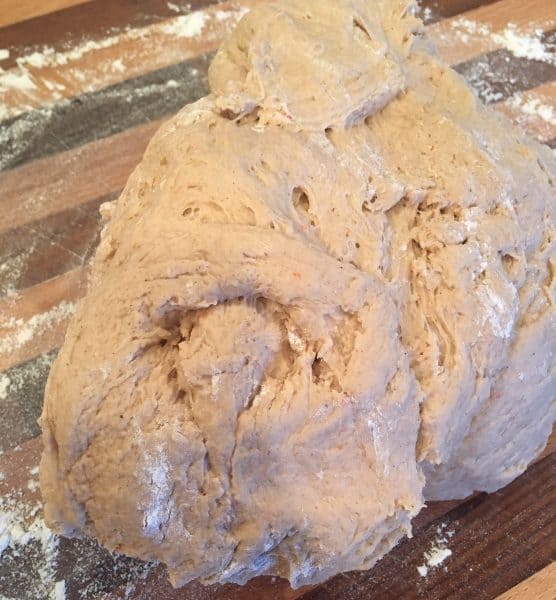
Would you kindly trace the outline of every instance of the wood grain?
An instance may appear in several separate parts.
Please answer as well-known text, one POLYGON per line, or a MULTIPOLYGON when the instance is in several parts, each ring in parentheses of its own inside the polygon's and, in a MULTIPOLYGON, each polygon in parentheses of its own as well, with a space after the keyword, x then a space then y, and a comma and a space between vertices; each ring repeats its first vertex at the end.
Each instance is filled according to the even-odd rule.
POLYGON ((552 562, 551 564, 511 589, 501 595, 497 596, 496 600, 519 600, 532 599, 539 600, 554 600, 556 597, 556 562, 552 562))
POLYGON ((94 200, 100 197, 109 197, 123 187, 129 175, 139 162, 149 140, 161 124, 163 120, 155 120, 112 136, 104 138, 65 152, 61 152, 49 157, 0 174, 0 188, 2 192, 0 199, 0 209, 2 216, 0 223, 0 232, 9 230, 94 200))
POLYGON ((15 23, 64 9, 73 6, 92 1, 90 0, 41 0, 41 3, 34 0, 2 0, 0 15, 0 27, 15 23))
POLYGON ((104 200, 113 199, 115 195, 97 198, 92 201, 35 221, 0 234, 0 298, 16 294, 25 289, 84 265, 89 261, 98 243, 101 223, 99 207, 104 200))

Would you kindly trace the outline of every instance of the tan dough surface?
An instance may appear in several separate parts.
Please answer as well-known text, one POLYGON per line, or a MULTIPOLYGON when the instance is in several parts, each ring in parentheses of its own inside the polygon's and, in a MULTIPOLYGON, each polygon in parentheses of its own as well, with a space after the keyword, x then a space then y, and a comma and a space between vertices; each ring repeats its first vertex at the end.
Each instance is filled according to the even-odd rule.
POLYGON ((555 239, 555 160, 550 150, 532 142, 477 101, 462 79, 432 54, 419 22, 408 13, 405 0, 314 0, 301 3, 285 0, 262 5, 247 15, 218 53, 209 72, 211 95, 181 111, 158 131, 118 201, 102 207, 107 222, 94 263, 88 294, 79 307, 48 380, 42 422, 45 449, 40 472, 47 522, 67 535, 93 534, 110 549, 165 562, 175 585, 194 579, 241 583, 258 574, 283 575, 295 586, 323 581, 339 571, 368 568, 411 530, 410 522, 426 500, 463 497, 475 490, 496 490, 520 474, 546 443, 555 415, 556 378, 555 239))

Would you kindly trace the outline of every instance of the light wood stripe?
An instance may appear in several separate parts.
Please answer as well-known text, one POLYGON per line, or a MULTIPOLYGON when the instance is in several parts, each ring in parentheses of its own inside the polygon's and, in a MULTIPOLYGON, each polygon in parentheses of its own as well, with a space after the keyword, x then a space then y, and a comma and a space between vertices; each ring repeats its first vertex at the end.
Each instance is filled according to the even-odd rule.
POLYGON ((25 20, 41 16, 73 6, 89 2, 92 0, 42 0, 38 3, 37 0, 2 0, 0 8, 0 27, 2 27, 25 20))
POLYGON ((554 600, 556 597, 556 562, 552 562, 551 564, 501 595, 497 596, 496 600, 554 600))
POLYGON ((20 57, 18 66, 6 71, 7 76, 21 78, 23 84, 2 86, 2 77, 0 73, 0 118, 11 118, 26 111, 103 88, 194 57, 216 49, 229 34, 244 10, 256 4, 258 0, 242 0, 213 5, 201 10, 142 28, 133 29, 91 42, 86 42, 58 55, 57 64, 41 64, 40 59, 20 57))
POLYGON ((533 137, 544 143, 548 142, 556 138, 556 81, 549 83, 529 91, 521 93, 495 106, 505 114, 519 127, 533 137))
POLYGON ((72 306, 85 292, 88 273, 88 268, 79 268, 27 289, 15 298, 4 298, 0 300, 0 372, 49 350, 56 348, 62 344, 67 326, 73 313, 72 306))
POLYGON ((474 58, 481 55, 504 47, 501 40, 485 34, 484 27, 493 32, 500 33, 507 27, 509 22, 515 25, 520 35, 533 35, 536 30, 551 31, 556 25, 556 16, 553 4, 544 0, 529 0, 525 3, 521 0, 501 0, 492 4, 487 5, 438 22, 428 27, 428 33, 437 48, 439 55, 451 64, 457 64, 474 58), (476 30, 472 31, 475 23, 476 30))

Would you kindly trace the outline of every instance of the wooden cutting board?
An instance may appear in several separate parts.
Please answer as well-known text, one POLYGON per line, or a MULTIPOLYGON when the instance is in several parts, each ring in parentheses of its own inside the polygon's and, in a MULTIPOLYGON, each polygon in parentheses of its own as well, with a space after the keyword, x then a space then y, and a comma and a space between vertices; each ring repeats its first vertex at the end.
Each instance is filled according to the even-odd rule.
MULTIPOLYGON (((0 0, 0 361, 0 550, 2 546, 2 516, 12 540, 20 541, 0 556, 0 598, 30 598, 239 599, 324 600, 341 599, 470 598, 556 598, 556 458, 554 436, 541 458, 513 483, 493 495, 480 494, 461 502, 432 503, 416 518, 413 538, 404 541, 370 571, 340 575, 313 589, 291 590, 283 580, 261 577, 244 587, 191 585, 172 591, 162 568, 111 555, 93 542, 47 538, 43 534, 36 474, 41 448, 37 423, 47 374, 77 301, 85 291, 88 262, 99 240, 99 204, 117 197, 154 131, 164 119, 207 92, 206 74, 211 55, 243 12, 258 0, 169 2, 157 0, 0 0), (432 549, 450 550, 442 564, 431 566, 426 554, 432 549), (22 533, 33 524, 29 540, 22 533)), ((505 113, 532 136, 556 147, 556 8, 553 0, 438 0, 422 1, 420 9, 440 54, 463 74, 486 102, 505 113)))

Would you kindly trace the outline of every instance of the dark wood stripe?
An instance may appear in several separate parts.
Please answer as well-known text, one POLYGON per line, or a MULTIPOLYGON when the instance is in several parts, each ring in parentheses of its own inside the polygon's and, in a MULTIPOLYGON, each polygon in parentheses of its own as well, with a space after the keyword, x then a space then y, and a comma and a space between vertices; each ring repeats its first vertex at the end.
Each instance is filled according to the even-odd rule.
POLYGON ((3 147, 3 153, 0 157, 0 170, 10 169, 30 161, 70 149, 176 112, 183 106, 207 94, 208 87, 206 76, 212 53, 173 65, 95 92, 87 93, 49 108, 30 111, 0 124, 0 137, 3 147))
POLYGON ((53 48, 57 51, 67 50, 84 39, 96 40, 109 35, 113 35, 130 28, 143 27, 214 4, 218 0, 191 0, 187 2, 179 0, 171 4, 179 8, 179 12, 170 8, 166 0, 97 0, 5 27, 0 29, 0 47, 10 49, 10 57, 1 64, 6 69, 16 65, 16 58, 47 46, 53 48))
POLYGON ((546 565, 556 557, 556 454, 552 454, 532 467, 513 483, 495 494, 482 494, 465 502, 399 545, 370 571, 348 573, 334 578, 317 589, 303 596, 304 600, 367 600, 371 591, 374 597, 384 600, 420 599, 427 600, 485 598, 492 598, 512 587, 546 565), (452 530, 454 535, 446 540, 453 554, 425 577, 419 575, 417 567, 425 562, 424 556, 439 535, 452 530))
MULTIPOLYGON (((477 92, 481 99, 488 104, 505 100, 518 92, 525 91, 556 79, 556 66, 546 62, 517 57, 505 49, 500 49, 459 64, 454 67, 468 82, 477 92)), ((543 35, 541 39, 544 46, 548 49, 556 47, 556 30, 551 30, 543 35)))
POLYGON ((18 292, 86 264, 94 252, 98 243, 101 221, 98 209, 101 203, 116 198, 119 192, 114 193, 19 227, 0 234, 0 297, 9 293, 18 292))
POLYGON ((423 17, 426 24, 434 23, 443 19, 453 17, 461 13, 494 3, 499 0, 451 0, 447 2, 440 0, 422 0, 419 3, 419 10, 418 14, 423 17))
POLYGON ((37 422, 41 412, 45 385, 51 365, 57 354, 58 350, 52 350, 11 368, 0 374, 0 382, 8 385, 5 389, 5 396, 0 402, 0 450, 4 451, 14 447, 29 439, 37 436, 40 432, 37 422))

